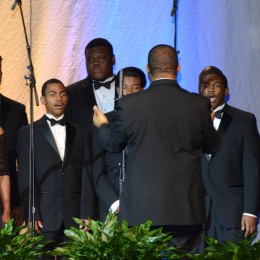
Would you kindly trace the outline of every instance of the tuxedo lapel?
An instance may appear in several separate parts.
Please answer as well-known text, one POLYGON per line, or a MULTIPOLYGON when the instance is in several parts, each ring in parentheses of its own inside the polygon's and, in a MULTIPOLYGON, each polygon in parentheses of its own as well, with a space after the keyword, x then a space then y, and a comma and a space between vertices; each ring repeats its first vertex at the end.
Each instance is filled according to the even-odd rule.
POLYGON ((220 125, 217 131, 218 131, 220 138, 220 142, 221 142, 228 128, 230 123, 232 120, 232 119, 228 114, 228 107, 226 104, 223 110, 223 112, 224 112, 221 120, 220 125))
POLYGON ((93 87, 92 80, 88 77, 82 86, 82 93, 81 91, 82 96, 82 100, 87 101, 86 103, 87 107, 89 102, 91 104, 94 100, 94 104, 96 104, 96 100, 93 87))
MULTIPOLYGON (((229 108, 227 104, 226 104, 223 110, 223 112, 224 112, 222 117, 221 120, 219 127, 217 131, 219 135, 220 143, 221 145, 222 139, 223 139, 226 132, 232 120, 231 116, 230 118, 228 111, 229 113, 229 108)), ((213 155, 209 157, 207 154, 206 156, 209 162, 214 156, 214 154, 211 154, 213 155)))
POLYGON ((43 117, 38 121, 40 130, 41 130, 43 135, 46 139, 50 145, 60 158, 60 155, 54 138, 49 126, 45 117, 45 116, 43 117))
POLYGON ((75 134, 75 130, 76 131, 74 127, 68 122, 66 124, 66 143, 65 147, 64 162, 65 162, 67 158, 69 153, 71 150, 75 134))

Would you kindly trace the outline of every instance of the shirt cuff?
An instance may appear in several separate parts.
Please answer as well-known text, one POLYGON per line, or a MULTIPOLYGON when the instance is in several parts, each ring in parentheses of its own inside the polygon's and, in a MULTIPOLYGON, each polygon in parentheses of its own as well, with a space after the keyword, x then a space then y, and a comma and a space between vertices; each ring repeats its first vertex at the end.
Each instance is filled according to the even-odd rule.
POLYGON ((110 212, 114 213, 117 209, 119 206, 119 200, 118 200, 114 202, 109 209, 110 212))
POLYGON ((257 216, 252 214, 247 213, 243 213, 243 215, 247 216, 251 216, 252 217, 257 218, 257 216))

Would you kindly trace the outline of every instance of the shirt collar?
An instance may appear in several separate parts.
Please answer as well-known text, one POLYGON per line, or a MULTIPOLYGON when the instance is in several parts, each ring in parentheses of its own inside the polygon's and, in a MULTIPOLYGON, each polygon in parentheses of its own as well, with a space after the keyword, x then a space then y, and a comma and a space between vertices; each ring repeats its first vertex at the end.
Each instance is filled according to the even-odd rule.
POLYGON ((56 118, 51 114, 47 113, 45 114, 48 118, 52 119, 59 120, 63 118, 64 116, 64 114, 59 117, 60 118, 56 118))
POLYGON ((213 112, 215 112, 219 110, 221 110, 225 107, 225 103, 223 104, 222 105, 217 107, 213 112))

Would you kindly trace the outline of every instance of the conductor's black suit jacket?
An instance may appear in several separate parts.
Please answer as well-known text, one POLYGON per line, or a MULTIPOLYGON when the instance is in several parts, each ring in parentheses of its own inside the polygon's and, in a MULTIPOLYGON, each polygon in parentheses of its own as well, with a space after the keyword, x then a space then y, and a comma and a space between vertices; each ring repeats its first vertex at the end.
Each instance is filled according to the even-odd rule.
MULTIPOLYGON (((44 231, 47 232, 59 230, 62 224, 67 228, 75 224, 71 217, 83 218, 93 217, 93 197, 94 191, 89 167, 90 165, 89 152, 87 147, 85 130, 70 122, 66 123, 66 140, 64 161, 61 160, 55 141, 49 126, 44 115, 44 117, 34 123, 35 175, 35 201, 36 211, 35 220, 39 219, 43 221, 44 231)), ((29 160, 29 136, 30 130, 28 125, 19 131, 18 142, 18 160, 19 164, 18 173, 19 188, 22 200, 22 204, 28 217, 29 160)))
POLYGON ((201 164, 200 157, 202 151, 215 151, 218 143, 217 134, 213 127, 210 117, 210 104, 208 99, 188 92, 181 88, 176 81, 165 79, 152 82, 149 88, 141 92, 124 97, 118 101, 117 114, 111 127, 102 125, 99 131, 99 140, 103 148, 112 151, 122 150, 127 144, 126 176, 120 200, 120 210, 119 215, 121 219, 126 219, 130 225, 139 225, 148 220, 152 220, 154 226, 169 225, 195 225, 204 223, 205 219, 204 197, 205 193, 201 176, 201 164))
POLYGON ((25 110, 25 106, 22 104, 8 98, 0 94, 0 122, 2 127, 4 128, 5 134, 6 147, 8 163, 11 181, 11 206, 12 210, 15 206, 20 206, 20 199, 18 189, 16 164, 17 166, 17 154, 16 150, 17 142, 18 130, 22 127, 28 124, 27 116, 25 110))
POLYGON ((208 160, 206 156, 202 154, 202 171, 203 179, 207 192, 207 212, 209 212, 209 206, 211 205, 221 225, 227 228, 241 228, 241 218, 243 213, 247 213, 257 215, 260 209, 260 140, 255 117, 253 114, 237 109, 226 104, 223 110, 224 111, 218 131, 221 138, 221 143, 218 151, 208 160))

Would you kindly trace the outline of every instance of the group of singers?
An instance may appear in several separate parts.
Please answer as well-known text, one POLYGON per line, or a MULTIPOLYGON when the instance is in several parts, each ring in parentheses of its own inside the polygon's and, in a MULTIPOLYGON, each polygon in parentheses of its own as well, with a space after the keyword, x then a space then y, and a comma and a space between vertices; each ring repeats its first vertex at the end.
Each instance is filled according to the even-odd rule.
POLYGON ((45 82, 42 87, 41 102, 46 107, 46 114, 33 123, 35 193, 31 195, 30 178, 30 130, 23 105, 0 95, 0 191, 2 206, 2 222, 5 223, 13 217, 17 226, 35 219, 35 230, 47 240, 55 240, 54 246, 65 240, 64 230, 76 225, 71 218, 76 217, 85 221, 87 230, 91 219, 104 220, 109 211, 117 213, 120 221, 125 219, 130 226, 140 225, 148 220, 152 220, 153 228, 162 227, 164 232, 172 233, 170 245, 181 246, 184 253, 193 253, 203 252, 204 247, 202 233, 221 242, 226 239, 237 242, 244 237, 248 237, 256 231, 257 215, 260 210, 260 139, 254 114, 229 106, 226 102, 229 93, 228 80, 221 70, 213 66, 207 67, 200 72, 198 86, 199 94, 191 93, 180 87, 177 82, 177 74, 180 69, 176 50, 168 45, 162 44, 154 46, 149 52, 146 70, 152 83, 146 90, 146 77, 143 71, 135 67, 124 68, 122 73, 114 75, 113 68, 115 57, 111 43, 104 38, 96 38, 89 42, 84 50, 88 77, 67 87, 59 80, 54 78, 45 82), (35 217, 31 217, 32 207, 35 207, 35 217), (18 172, 16 172, 16 159, 18 159, 18 172), (122 184, 122 173, 125 169, 124 176, 122 184))

